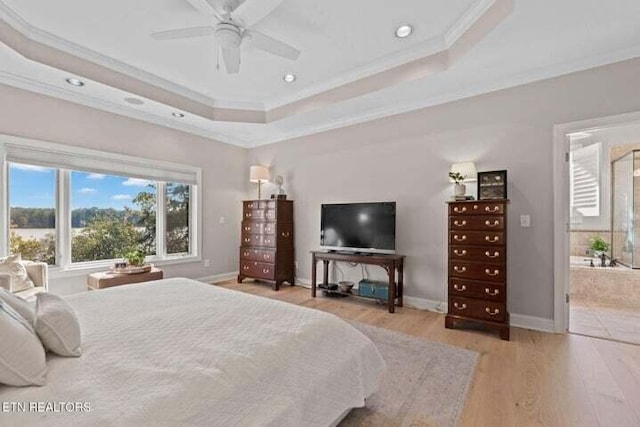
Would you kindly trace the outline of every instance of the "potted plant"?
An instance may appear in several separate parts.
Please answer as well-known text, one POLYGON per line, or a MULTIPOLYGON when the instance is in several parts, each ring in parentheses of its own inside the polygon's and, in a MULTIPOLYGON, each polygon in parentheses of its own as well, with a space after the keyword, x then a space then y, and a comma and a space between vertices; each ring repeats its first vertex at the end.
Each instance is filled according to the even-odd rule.
POLYGON ((142 266, 145 264, 145 254, 143 251, 139 250, 132 250, 128 252, 127 252, 124 257, 126 261, 127 261, 129 265, 137 267, 142 266))
POLYGON ((595 256, 599 257, 603 254, 608 252, 609 248, 609 244, 603 239, 599 236, 595 236, 590 239, 590 248, 593 252, 595 256))
POLYGON ((458 172, 449 172, 449 178, 454 181, 455 185, 454 192, 454 196, 459 197, 464 197, 466 192, 466 187, 463 183, 467 176, 462 174, 458 172))

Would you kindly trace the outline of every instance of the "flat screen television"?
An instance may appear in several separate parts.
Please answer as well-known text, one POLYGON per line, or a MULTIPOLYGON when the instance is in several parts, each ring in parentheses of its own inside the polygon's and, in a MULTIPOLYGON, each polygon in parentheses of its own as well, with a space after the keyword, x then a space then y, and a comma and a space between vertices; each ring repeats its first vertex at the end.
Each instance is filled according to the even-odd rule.
POLYGON ((323 249, 356 252, 383 253, 395 253, 395 234, 396 202, 377 202, 373 203, 323 204, 321 208, 321 245, 323 249))

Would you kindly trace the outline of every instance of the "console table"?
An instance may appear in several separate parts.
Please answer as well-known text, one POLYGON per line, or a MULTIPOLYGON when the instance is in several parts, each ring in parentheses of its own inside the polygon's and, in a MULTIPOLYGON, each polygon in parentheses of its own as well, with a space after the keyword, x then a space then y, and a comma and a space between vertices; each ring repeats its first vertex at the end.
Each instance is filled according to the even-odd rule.
POLYGON ((388 272, 389 288, 388 309, 390 314, 395 312, 396 299, 399 307, 403 307, 403 280, 404 260, 405 256, 401 255, 373 254, 368 255, 362 254, 347 254, 334 252, 318 251, 312 251, 312 278, 311 289, 312 297, 316 298, 316 266, 318 261, 323 261, 323 284, 328 286, 328 271, 330 261, 338 261, 381 266, 388 272), (397 282, 396 279, 396 271, 397 273, 397 282))

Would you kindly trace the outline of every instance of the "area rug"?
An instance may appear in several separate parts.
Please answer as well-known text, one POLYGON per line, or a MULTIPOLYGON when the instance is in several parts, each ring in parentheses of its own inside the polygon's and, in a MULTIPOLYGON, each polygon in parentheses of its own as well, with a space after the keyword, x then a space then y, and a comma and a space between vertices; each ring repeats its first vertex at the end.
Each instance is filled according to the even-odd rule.
POLYGON ((387 372, 379 391, 368 399, 365 408, 354 409, 340 424, 341 427, 356 426, 409 426, 450 427, 457 426, 460 418, 479 357, 478 352, 416 338, 411 336, 355 322, 349 322, 373 341, 387 363, 387 372))

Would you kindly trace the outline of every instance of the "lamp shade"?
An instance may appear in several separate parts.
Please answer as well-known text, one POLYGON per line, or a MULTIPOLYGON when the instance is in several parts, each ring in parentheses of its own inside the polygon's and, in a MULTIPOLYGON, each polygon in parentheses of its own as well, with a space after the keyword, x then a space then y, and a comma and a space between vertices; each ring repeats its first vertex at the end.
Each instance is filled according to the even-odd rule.
POLYGON ((255 165, 250 167, 250 181, 252 182, 259 183, 268 182, 270 178, 268 168, 264 166, 259 165, 255 165))
MULTIPOLYGON (((459 163, 455 163, 451 165, 450 172, 454 173, 458 172, 463 176, 465 176, 464 182, 473 181, 477 181, 477 173, 476 168, 474 162, 463 162, 459 163)), ((451 178, 449 182, 454 182, 451 178)))

